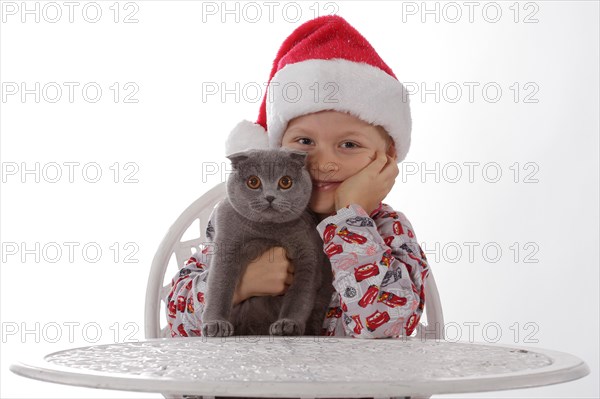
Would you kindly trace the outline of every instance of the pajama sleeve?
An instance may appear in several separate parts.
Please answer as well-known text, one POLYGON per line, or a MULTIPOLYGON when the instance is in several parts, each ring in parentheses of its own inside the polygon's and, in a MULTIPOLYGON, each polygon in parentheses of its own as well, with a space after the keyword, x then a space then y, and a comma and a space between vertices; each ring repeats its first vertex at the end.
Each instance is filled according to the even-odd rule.
POLYGON ((317 225, 317 229, 323 239, 324 250, 331 262, 334 277, 333 284, 340 297, 343 323, 346 335, 358 338, 385 338, 411 335, 419 322, 425 305, 424 282, 429 270, 426 258, 418 243, 412 226, 403 213, 394 211, 391 207, 382 203, 370 216, 357 203, 338 210, 335 214, 324 219, 317 225))
POLYGON ((172 278, 170 291, 166 300, 166 312, 168 320, 168 326, 171 337, 201 336, 202 316, 205 302, 204 298, 207 286, 207 279, 210 265, 211 243, 214 236, 213 211, 211 215, 207 226, 206 235, 209 242, 198 251, 194 252, 189 259, 185 261, 183 268, 172 278))

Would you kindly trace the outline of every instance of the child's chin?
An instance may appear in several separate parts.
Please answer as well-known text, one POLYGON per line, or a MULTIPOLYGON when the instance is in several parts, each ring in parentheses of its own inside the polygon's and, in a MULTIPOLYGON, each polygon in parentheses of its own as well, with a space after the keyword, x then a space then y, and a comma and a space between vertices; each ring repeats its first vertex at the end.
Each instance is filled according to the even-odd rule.
POLYGON ((311 201, 309 205, 311 210, 316 213, 326 215, 334 213, 336 211, 333 203, 324 201, 311 201))

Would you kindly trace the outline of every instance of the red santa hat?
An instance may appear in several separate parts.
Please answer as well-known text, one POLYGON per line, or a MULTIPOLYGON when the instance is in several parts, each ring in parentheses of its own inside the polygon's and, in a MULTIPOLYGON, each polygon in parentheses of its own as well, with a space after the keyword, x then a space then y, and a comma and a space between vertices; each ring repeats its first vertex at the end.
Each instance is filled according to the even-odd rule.
POLYGON ((394 140, 398 163, 405 158, 410 146, 411 118, 408 94, 405 88, 365 38, 345 20, 338 16, 322 16, 302 24, 282 44, 274 61, 269 80, 256 122, 242 121, 231 132, 226 142, 226 155, 252 148, 276 148, 281 146, 282 137, 289 121, 296 117, 325 110, 334 110, 348 113, 370 124, 382 126, 394 140))

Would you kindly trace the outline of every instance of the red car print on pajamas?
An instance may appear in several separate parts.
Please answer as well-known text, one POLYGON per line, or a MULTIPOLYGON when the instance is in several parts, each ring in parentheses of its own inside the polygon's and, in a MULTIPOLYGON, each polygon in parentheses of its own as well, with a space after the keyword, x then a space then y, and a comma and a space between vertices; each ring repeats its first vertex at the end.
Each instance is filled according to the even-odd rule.
POLYGON ((198 262, 196 261, 198 260, 194 257, 191 257, 183 264, 186 266, 190 264, 198 262))
POLYGON ((186 307, 186 299, 184 296, 180 295, 179 295, 177 299, 177 310, 180 312, 184 312, 186 307))
POLYGON ((324 244, 328 244, 333 238, 335 235, 335 231, 338 225, 334 224, 328 224, 325 229, 323 236, 323 238, 324 244))
POLYGON ((327 318, 335 317, 336 318, 340 318, 342 314, 342 309, 339 307, 335 307, 333 308, 329 308, 329 309, 326 315, 327 318))
POLYGON ((348 310, 347 306, 341 299, 340 297, 341 309, 344 311, 342 312, 347 312, 348 310))
POLYGON ((356 282, 360 282, 370 277, 376 276, 380 273, 379 268, 375 263, 369 263, 364 265, 360 266, 354 270, 354 274, 356 282))
POLYGON ((410 336, 413 332, 418 323, 419 319, 415 314, 412 314, 406 324, 405 330, 406 334, 406 336, 410 336))
POLYGON ((373 303, 377 297, 379 290, 377 286, 375 285, 371 285, 363 296, 358 302, 359 306, 363 307, 363 308, 373 303))
POLYGON ((338 236, 339 236, 345 241, 349 243, 365 244, 364 243, 368 240, 363 236, 358 234, 351 231, 346 228, 348 227, 344 227, 338 232, 338 236))
POLYGON ((338 254, 343 252, 343 247, 340 245, 332 242, 326 247, 325 251, 328 257, 331 258, 332 255, 338 254))
POLYGON ((390 292, 381 292, 381 293, 376 301, 381 302, 387 305, 388 307, 393 308, 398 306, 402 306, 406 305, 407 301, 407 298, 398 296, 390 292))
POLYGON ((361 321, 359 315, 354 315, 351 317, 353 321, 354 319, 355 325, 355 326, 353 330, 356 335, 360 334, 363 328, 362 322, 361 321))
POLYGON ((185 330, 184 326, 182 323, 178 325, 177 329, 181 336, 188 337, 188 335, 185 330))
POLYGON ((389 247, 391 247, 393 241, 395 237, 396 236, 392 236, 394 235, 386 237, 384 239, 385 244, 389 247))
POLYGON ((366 322, 367 330, 371 332, 375 331, 378 328, 390 320, 390 315, 386 312, 381 312, 377 311, 372 314, 366 318, 366 322))
POLYGON ((399 221, 395 221, 393 224, 393 230, 394 234, 398 235, 402 235, 404 233, 400 222, 399 221))
POLYGON ((168 314, 170 318, 176 318, 176 314, 177 310, 174 299, 169 302, 168 309, 168 314))
MULTIPOLYGON (((193 264, 196 268, 201 269, 205 268, 203 267, 205 266, 194 257, 190 257, 185 263, 185 264, 183 265, 188 266, 193 264)), ((209 247, 208 246, 202 250, 202 253, 205 254, 208 252, 209 247)))
POLYGON ((393 258, 390 250, 386 250, 382 256, 381 261, 380 259, 380 264, 384 266, 389 268, 393 260, 393 258))

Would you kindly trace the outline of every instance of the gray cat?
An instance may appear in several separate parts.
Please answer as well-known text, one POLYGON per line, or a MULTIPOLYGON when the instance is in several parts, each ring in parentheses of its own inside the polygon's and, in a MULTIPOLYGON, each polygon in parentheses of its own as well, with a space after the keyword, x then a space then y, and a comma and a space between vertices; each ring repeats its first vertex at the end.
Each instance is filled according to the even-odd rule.
POLYGON ((319 219, 308 207, 312 189, 312 181, 306 166, 307 153, 283 149, 241 151, 228 157, 231 161, 233 171, 227 180, 227 196, 214 211, 213 223, 215 228, 214 247, 207 284, 201 332, 203 336, 217 337, 240 335, 321 335, 321 328, 333 291, 331 265, 323 250, 323 242, 316 228, 319 219), (234 290, 243 274, 245 266, 265 251, 275 246, 283 247, 294 266, 294 279, 284 296, 254 296, 232 307, 234 290))

